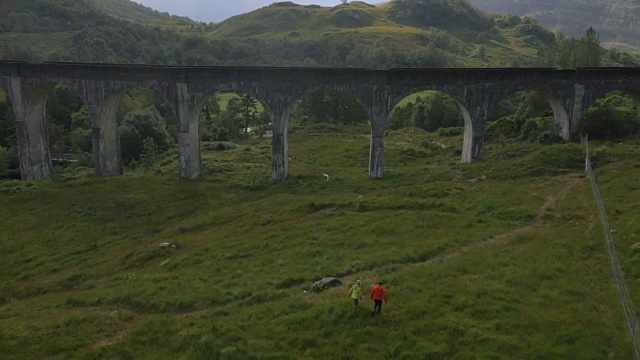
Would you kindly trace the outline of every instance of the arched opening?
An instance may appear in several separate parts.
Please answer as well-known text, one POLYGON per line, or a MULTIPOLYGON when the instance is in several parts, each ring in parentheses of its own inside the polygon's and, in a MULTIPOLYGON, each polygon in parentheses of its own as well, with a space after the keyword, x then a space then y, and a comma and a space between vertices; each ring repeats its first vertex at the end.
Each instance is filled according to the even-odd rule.
MULTIPOLYGON (((392 111, 387 122, 387 129, 392 130, 414 127, 430 132, 436 132, 442 128, 449 129, 457 128, 457 130, 462 136, 462 131, 465 123, 463 107, 452 97, 442 92, 429 90, 413 94, 401 100, 392 111)), ((452 132, 455 130, 448 130, 447 131, 452 132)))
POLYGON ((81 161, 83 157, 82 150, 74 148, 75 140, 82 142, 81 135, 74 139, 74 130, 81 128, 79 117, 83 106, 83 102, 76 93, 64 85, 56 83, 44 83, 34 88, 30 91, 22 109, 16 109, 20 116, 16 120, 17 134, 20 153, 21 178, 27 180, 49 180, 53 178, 53 163, 57 168, 59 173, 73 171, 86 165, 91 166, 90 159, 86 162, 81 161))
POLYGON ((361 177, 368 171, 371 131, 371 124, 368 114, 363 106, 357 99, 346 93, 334 90, 316 90, 303 96, 293 107, 290 113, 286 131, 288 147, 287 160, 291 176, 313 178, 323 181, 333 178, 361 177))
POLYGON ((252 179, 268 176, 270 169, 269 165, 271 129, 271 121, 268 114, 263 105, 259 100, 249 94, 229 89, 222 89, 204 96, 198 103, 195 108, 198 115, 198 135, 201 147, 202 174, 215 176, 233 169, 233 173, 239 176, 252 179))
POLYGON ((472 122, 468 111, 460 102, 453 97, 443 92, 430 90, 415 93, 404 98, 394 107, 389 116, 386 128, 389 135, 387 145, 390 160, 406 162, 429 156, 429 157, 448 154, 457 156, 461 156, 463 162, 470 162, 473 133, 472 122), (416 137, 416 133, 423 136, 416 137))
MULTIPOLYGON (((164 97, 157 93, 148 89, 137 87, 124 89, 113 95, 116 106, 110 110, 115 117, 118 142, 120 160, 124 164, 126 169, 135 170, 140 167, 144 169, 155 168, 158 163, 167 156, 173 156, 172 161, 177 164, 177 152, 176 148, 177 138, 177 123, 171 107, 164 97)), ((104 128, 113 127, 108 125, 104 128)))
POLYGON ((20 168, 16 135, 15 116, 12 104, 6 92, 0 89, 0 180, 5 179, 20 179, 20 168))
POLYGON ((590 139, 615 140, 637 136, 640 131, 640 94, 634 91, 620 90, 616 90, 608 93, 603 97, 594 101, 588 109, 583 119, 578 125, 578 131, 584 134, 588 134, 590 139))
POLYGON ((51 159, 55 174, 65 173, 80 168, 89 168, 93 167, 92 150, 92 121, 87 107, 79 96, 67 86, 60 84, 55 84, 48 94, 46 100, 45 115, 51 159))
POLYGON ((221 141, 240 141, 265 137, 269 131, 269 126, 270 122, 269 117, 262 104, 255 98, 245 93, 239 93, 233 90, 219 90, 212 94, 206 95, 196 107, 196 109, 201 109, 200 114, 200 121, 199 132, 200 140, 204 142, 221 141))
POLYGON ((539 91, 526 90, 515 93, 499 102, 498 106, 489 116, 488 122, 484 132, 486 144, 502 144, 514 141, 528 141, 543 144, 550 144, 564 141, 569 138, 570 129, 568 115, 560 102, 550 95, 539 91))

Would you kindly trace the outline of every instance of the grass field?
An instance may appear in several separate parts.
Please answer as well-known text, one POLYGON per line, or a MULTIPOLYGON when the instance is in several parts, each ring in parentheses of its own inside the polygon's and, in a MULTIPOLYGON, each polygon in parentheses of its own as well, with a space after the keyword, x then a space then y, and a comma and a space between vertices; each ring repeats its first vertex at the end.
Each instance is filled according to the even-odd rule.
MULTIPOLYGON (((461 137, 441 138, 412 128, 389 133, 385 140, 385 177, 381 180, 368 180, 369 129, 313 126, 290 134, 290 175, 285 182, 270 181, 270 142, 254 139, 222 152, 214 143, 203 143, 203 178, 187 182, 177 180, 177 154, 174 150, 152 169, 128 170, 122 178, 94 179, 91 169, 58 170, 54 182, 0 182, 0 359, 579 359, 630 359, 631 347, 624 328, 592 194, 584 174, 583 149, 578 143, 544 147, 526 143, 486 144, 485 160, 460 165, 461 137), (366 295, 373 284, 383 280, 390 299, 379 317, 371 317, 372 300, 366 300, 355 310, 346 292, 355 279, 362 279, 366 295), (344 285, 317 294, 310 289, 313 282, 328 276, 338 277, 344 285), (162 242, 174 243, 177 248, 159 248, 162 242)), ((637 142, 626 144, 594 144, 594 162, 634 300, 640 301, 637 265, 639 174, 637 142)))

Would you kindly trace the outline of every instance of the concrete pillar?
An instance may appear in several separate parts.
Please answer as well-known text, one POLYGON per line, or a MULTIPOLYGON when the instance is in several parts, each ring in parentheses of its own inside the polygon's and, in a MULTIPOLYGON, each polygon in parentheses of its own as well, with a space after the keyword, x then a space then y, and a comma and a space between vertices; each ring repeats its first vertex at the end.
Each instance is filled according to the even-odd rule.
POLYGON ((500 97, 499 90, 495 84, 481 84, 483 85, 468 86, 465 90, 465 99, 464 103, 458 103, 462 112, 465 124, 464 140, 461 161, 464 163, 469 163, 474 160, 482 158, 484 141, 484 130, 489 117, 489 111, 497 106, 500 97))
POLYGON ((372 128, 370 146, 369 173, 369 178, 374 179, 382 179, 384 172, 384 134, 385 126, 384 128, 385 121, 377 122, 377 121, 372 124, 372 128))
POLYGON ((122 95, 114 95, 106 100, 103 104, 99 104, 87 105, 92 119, 92 131, 93 157, 95 169, 95 173, 97 177, 113 177, 122 175, 123 171, 119 133, 116 117, 118 106, 122 95))
POLYGON ((181 179, 191 180, 196 178, 201 175, 201 155, 199 133, 199 109, 196 109, 196 102, 195 97, 190 94, 188 84, 184 83, 176 83, 176 103, 178 127, 179 170, 179 175, 181 179))
POLYGON ((472 119, 471 115, 463 105, 459 104, 459 106, 463 115, 464 123, 465 124, 461 160, 462 163, 469 163, 481 156, 482 150, 483 139, 481 135, 475 133, 477 125, 477 119, 472 119))
MULTIPOLYGON (((392 97, 387 86, 373 86, 371 90, 364 89, 364 94, 371 92, 373 96, 369 98, 365 96, 360 99, 361 104, 368 104, 368 112, 372 126, 371 133, 369 167, 369 179, 382 179, 384 174, 384 137, 387 120, 392 110, 392 97)), ((384 83, 384 79, 380 80, 384 83)))
POLYGON ((23 93, 21 77, 11 77, 9 81, 9 96, 14 108, 16 124, 18 150, 20 162, 21 176, 22 180, 51 180, 53 176, 53 172, 49 149, 48 132, 45 116, 45 110, 46 102, 50 88, 46 86, 32 90, 30 94, 23 93))
POLYGON ((572 102, 570 121, 570 125, 568 133, 560 135, 566 140, 570 139, 570 134, 578 130, 578 126, 583 119, 590 105, 585 100, 586 89, 585 85, 579 84, 574 84, 574 92, 572 102))
POLYGON ((470 163, 474 160, 481 159, 482 157, 484 141, 484 137, 483 133, 477 131, 477 126, 471 127, 465 126, 465 130, 463 143, 463 147, 461 159, 461 163, 470 163))
POLYGON ((570 137, 571 131, 571 123, 567 114, 564 107, 560 101, 553 97, 547 94, 544 94, 551 107, 553 111, 555 124, 560 128, 560 132, 558 135, 567 141, 570 137))
POLYGON ((272 121, 272 130, 273 134, 272 143, 272 179, 275 181, 284 181, 288 174, 288 143, 287 126, 289 115, 289 109, 278 109, 280 110, 270 111, 270 117, 272 121))

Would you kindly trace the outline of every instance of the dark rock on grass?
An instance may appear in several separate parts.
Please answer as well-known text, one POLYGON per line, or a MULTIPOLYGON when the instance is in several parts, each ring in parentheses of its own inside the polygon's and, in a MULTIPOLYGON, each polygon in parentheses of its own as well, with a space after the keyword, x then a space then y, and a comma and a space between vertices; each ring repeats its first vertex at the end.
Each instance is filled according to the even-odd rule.
POLYGON ((332 277, 326 277, 319 281, 315 282, 312 286, 313 290, 318 292, 329 288, 338 286, 342 285, 342 283, 339 279, 332 277))

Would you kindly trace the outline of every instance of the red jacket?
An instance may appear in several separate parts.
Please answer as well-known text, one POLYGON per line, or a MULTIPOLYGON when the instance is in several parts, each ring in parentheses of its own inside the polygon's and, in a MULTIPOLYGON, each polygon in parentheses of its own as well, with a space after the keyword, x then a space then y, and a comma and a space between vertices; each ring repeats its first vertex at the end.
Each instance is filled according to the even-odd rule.
POLYGON ((378 284, 373 287, 370 297, 375 300, 384 300, 386 304, 388 302, 386 293, 385 292, 384 288, 380 285, 378 284))

